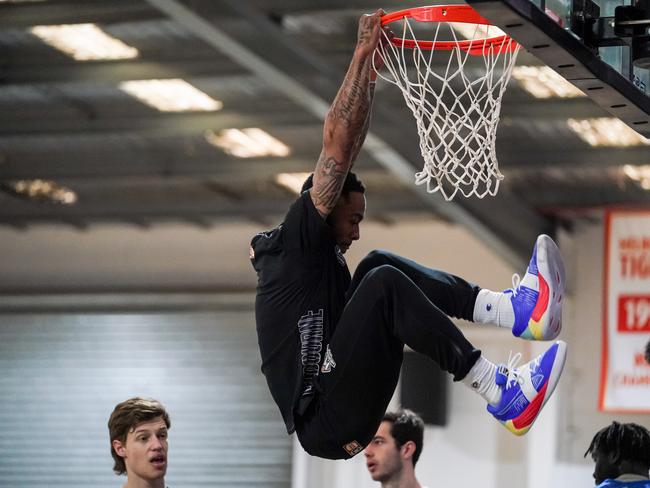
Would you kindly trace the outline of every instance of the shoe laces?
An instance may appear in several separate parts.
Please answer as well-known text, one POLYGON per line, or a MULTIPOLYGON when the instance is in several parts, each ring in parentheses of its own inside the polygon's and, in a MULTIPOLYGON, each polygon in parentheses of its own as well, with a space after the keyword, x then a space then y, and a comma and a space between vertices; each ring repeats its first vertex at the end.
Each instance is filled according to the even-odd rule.
MULTIPOLYGON (((505 384, 505 389, 508 389, 516 383, 522 386, 525 380, 517 366, 522 357, 522 353, 516 353, 513 357, 512 351, 510 351, 507 365, 502 364, 497 367, 500 374, 507 376, 505 384)), ((542 354, 531 361, 531 365, 529 369, 536 369, 540 365, 542 358, 542 354)))
POLYGON ((519 371, 517 367, 518 364, 521 359, 522 355, 521 353, 512 354, 512 351, 510 351, 508 360, 507 365, 499 365, 500 373, 507 376, 505 387, 505 389, 508 389, 516 383, 518 384, 522 384, 524 380, 519 371))
POLYGON ((516 298, 521 280, 521 279, 520 275, 516 273, 515 272, 512 276, 512 285, 511 291, 514 298, 515 296, 516 298))

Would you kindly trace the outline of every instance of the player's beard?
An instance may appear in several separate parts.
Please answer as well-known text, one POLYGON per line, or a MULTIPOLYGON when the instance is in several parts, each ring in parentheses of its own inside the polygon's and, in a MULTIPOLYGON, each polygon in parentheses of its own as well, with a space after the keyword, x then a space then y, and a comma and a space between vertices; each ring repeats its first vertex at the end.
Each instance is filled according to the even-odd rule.
POLYGON ((399 456, 399 452, 398 452, 383 464, 382 469, 373 476, 372 475, 373 480, 383 483, 393 480, 397 479, 400 477, 403 467, 401 459, 399 456))

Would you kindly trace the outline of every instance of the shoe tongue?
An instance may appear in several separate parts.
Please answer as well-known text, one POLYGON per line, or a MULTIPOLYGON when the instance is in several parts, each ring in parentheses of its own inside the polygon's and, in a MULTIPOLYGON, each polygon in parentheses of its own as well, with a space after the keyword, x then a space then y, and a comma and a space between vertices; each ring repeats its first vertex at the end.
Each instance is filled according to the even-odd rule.
POLYGON ((499 365, 497 368, 495 377, 495 381, 498 386, 503 386, 506 384, 508 376, 508 368, 504 365, 499 365))

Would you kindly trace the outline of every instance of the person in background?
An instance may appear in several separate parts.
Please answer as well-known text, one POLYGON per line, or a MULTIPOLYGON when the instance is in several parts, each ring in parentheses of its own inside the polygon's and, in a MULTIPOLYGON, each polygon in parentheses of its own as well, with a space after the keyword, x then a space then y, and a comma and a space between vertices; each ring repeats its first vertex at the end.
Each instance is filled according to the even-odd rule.
POLYGON ((422 452, 423 442, 424 422, 419 416, 410 410, 405 409, 394 412, 388 412, 384 415, 378 430, 364 451, 367 468, 372 479, 381 483, 382 488, 422 488, 415 475, 414 468, 422 452))
POLYGON ((135 397, 120 403, 115 407, 108 421, 111 450, 111 454, 114 460, 114 465, 113 469, 117 475, 126 474, 127 479, 122 488, 165 488, 164 478, 167 470, 168 452, 168 431, 171 425, 169 416, 162 404, 154 399, 135 397))
POLYGON ((621 423, 614 421, 611 425, 600 430, 594 437, 585 454, 585 458, 589 453, 596 464, 593 475, 598 488, 650 488, 649 472, 650 468, 650 432, 643 426, 633 423, 621 423))

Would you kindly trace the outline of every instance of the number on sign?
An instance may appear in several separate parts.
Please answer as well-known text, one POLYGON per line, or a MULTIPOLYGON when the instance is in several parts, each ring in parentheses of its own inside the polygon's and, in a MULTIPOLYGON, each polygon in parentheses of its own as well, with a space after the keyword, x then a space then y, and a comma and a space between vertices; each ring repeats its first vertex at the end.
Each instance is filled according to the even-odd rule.
POLYGON ((650 296, 636 295, 629 295, 625 296, 620 296, 618 302, 618 332, 650 332, 650 296))

